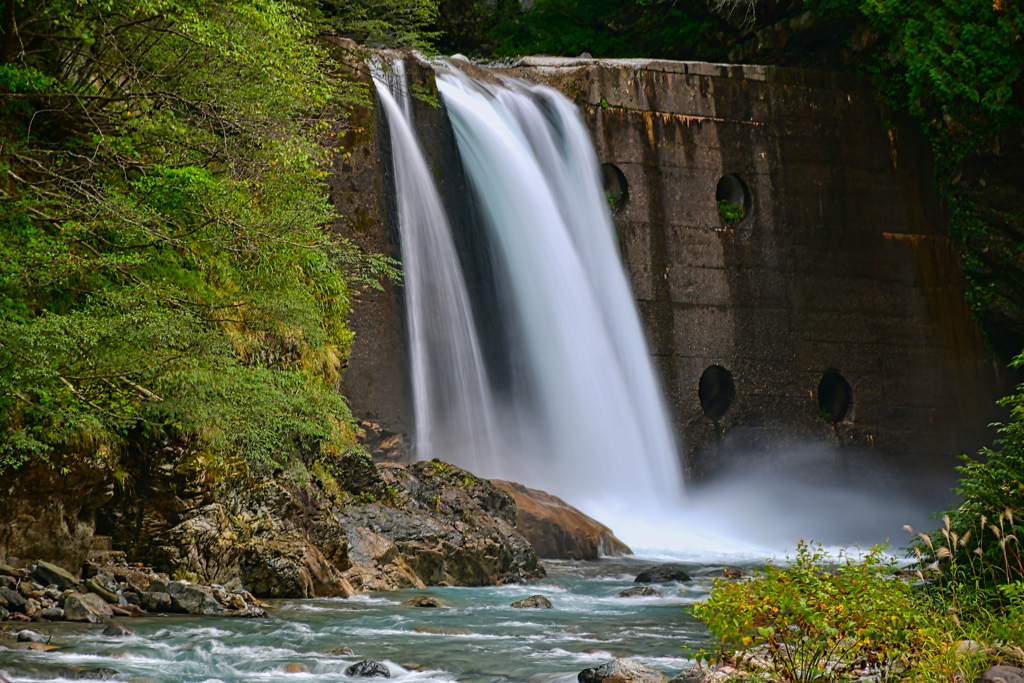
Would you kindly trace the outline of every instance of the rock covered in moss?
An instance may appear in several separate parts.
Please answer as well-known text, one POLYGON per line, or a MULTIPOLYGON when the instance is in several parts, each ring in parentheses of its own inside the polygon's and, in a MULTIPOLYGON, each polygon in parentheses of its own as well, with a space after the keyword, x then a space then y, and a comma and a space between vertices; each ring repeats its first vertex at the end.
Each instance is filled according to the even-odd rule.
POLYGON ((578 674, 578 682, 583 683, 634 683, 668 683, 668 678, 660 672, 644 665, 636 660, 627 658, 618 658, 599 667, 585 669, 578 674))
POLYGON ((552 609, 553 607, 551 602, 544 596, 537 594, 511 603, 510 607, 521 609, 552 609))

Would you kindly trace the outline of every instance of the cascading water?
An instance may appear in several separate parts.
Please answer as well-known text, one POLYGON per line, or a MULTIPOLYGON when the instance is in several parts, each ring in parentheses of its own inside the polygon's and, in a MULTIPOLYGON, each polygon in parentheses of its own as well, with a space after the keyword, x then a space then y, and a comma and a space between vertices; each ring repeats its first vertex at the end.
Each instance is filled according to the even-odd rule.
MULTIPOLYGON (((464 462, 470 455, 496 457, 498 450, 491 397, 465 285, 445 212, 411 125, 411 104, 404 76, 404 64, 399 60, 387 68, 374 64, 373 75, 390 130, 410 341, 414 408, 417 431, 416 453, 424 460, 439 456, 464 462)), ((477 461, 473 466, 486 468, 486 463, 477 461)))
POLYGON ((451 231, 410 124, 410 114, 391 95, 392 90, 407 98, 400 64, 389 84, 377 75, 381 101, 391 129, 411 343, 418 457, 450 460, 482 476, 507 478, 555 493, 600 519, 677 505, 683 497, 683 483, 669 423, 616 244, 615 229, 601 184, 599 166, 587 132, 574 106, 556 91, 503 78, 484 83, 455 70, 438 67, 437 83, 454 131, 464 170, 492 252, 490 258, 503 275, 501 310, 507 313, 505 342, 516 377, 503 392, 496 392, 488 380, 451 231))
POLYGON ((574 107, 554 90, 507 81, 502 85, 484 84, 456 71, 439 75, 437 82, 452 121, 464 167, 509 278, 515 327, 523 340, 527 384, 532 390, 519 401, 517 414, 542 432, 504 467, 508 476, 579 502, 588 497, 606 501, 627 490, 630 498, 670 500, 682 494, 682 483, 670 429, 614 240, 615 231, 600 182, 598 164, 587 133, 574 107))

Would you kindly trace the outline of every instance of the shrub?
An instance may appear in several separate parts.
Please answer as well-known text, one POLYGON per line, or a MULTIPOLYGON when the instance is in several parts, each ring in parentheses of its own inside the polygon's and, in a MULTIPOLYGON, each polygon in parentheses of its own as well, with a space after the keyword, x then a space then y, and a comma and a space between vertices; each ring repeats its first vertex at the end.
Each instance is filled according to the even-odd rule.
POLYGON ((745 217, 745 210, 742 204, 732 204, 725 200, 718 200, 717 205, 719 214, 727 225, 733 226, 739 223, 745 217))
POLYGON ((894 560, 885 557, 880 546, 855 561, 847 552, 837 560, 828 556, 820 547, 800 542, 795 560, 786 568, 770 563, 747 581, 716 580, 709 601, 694 607, 694 615, 705 623, 723 646, 718 654, 701 651, 697 656, 699 662, 733 658, 740 661, 757 661, 784 681, 847 678, 854 669, 889 668, 896 662, 920 652, 927 644, 930 614, 924 612, 910 585, 893 576, 894 560))

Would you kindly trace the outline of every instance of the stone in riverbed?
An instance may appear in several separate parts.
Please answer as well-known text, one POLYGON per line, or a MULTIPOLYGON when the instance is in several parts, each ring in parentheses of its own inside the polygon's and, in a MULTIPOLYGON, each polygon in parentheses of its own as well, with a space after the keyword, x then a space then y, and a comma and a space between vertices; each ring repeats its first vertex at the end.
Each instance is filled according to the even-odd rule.
POLYGON ((5 620, 9 617, 10 613, 5 607, 0 607, 0 621, 4 621, 5 620))
POLYGON ((661 593, 657 590, 649 586, 639 586, 624 590, 617 594, 617 597, 654 597, 661 596, 661 593))
POLYGON ((364 660, 345 668, 346 675, 359 677, 386 678, 391 678, 391 673, 387 666, 379 662, 371 660, 364 660))
POLYGON ((536 609, 552 609, 552 604, 547 598, 542 595, 535 595, 516 601, 511 604, 511 607, 515 608, 536 609))
POLYGON ((117 622, 112 622, 103 630, 102 635, 110 637, 118 637, 135 636, 139 635, 139 632, 132 628, 117 622))
POLYGON ((426 633, 442 635, 471 635, 471 631, 458 628, 445 628, 430 626, 417 626, 412 628, 412 631, 419 633, 426 633))
POLYGON ((43 561, 38 561, 35 566, 33 576, 36 578, 44 585, 55 584, 60 590, 77 590, 80 585, 79 581, 71 574, 59 566, 43 561))
POLYGON ((1024 670, 1016 667, 1008 666, 992 666, 985 671, 976 679, 975 683, 1024 683, 1024 670))
POLYGON ((661 564, 649 568, 640 573, 633 581, 637 583, 658 583, 681 582, 691 581, 691 577, 678 565, 670 564, 661 564))
POLYGON ((4 586, 0 586, 0 597, 2 597, 6 600, 8 609, 12 612, 24 612, 26 602, 26 598, 14 591, 4 586))
POLYGON ((65 617, 67 621, 96 623, 112 617, 112 613, 105 601, 93 594, 84 594, 73 592, 65 598, 64 607, 65 617))
POLYGON ((170 595, 161 591, 153 591, 142 594, 141 598, 142 606, 147 610, 156 612, 169 611, 172 604, 170 595))
POLYGON ((326 653, 338 656, 355 656, 354 651, 349 647, 335 647, 327 650, 326 653))
POLYGON ((245 599, 240 595, 234 594, 228 595, 226 601, 230 609, 235 610, 244 610, 247 606, 245 599))
POLYGON ((626 658, 618 658, 599 667, 586 669, 579 673, 577 679, 581 683, 602 683, 606 680, 610 683, 667 683, 668 679, 664 674, 648 667, 635 660, 626 658))
POLYGON ((430 608, 439 608, 443 606, 439 601, 434 598, 427 596, 418 596, 409 600, 402 602, 400 606, 430 608))
POLYGON ((27 629, 18 632, 17 637, 17 642, 46 642, 46 637, 34 631, 27 629))
POLYGON ((47 608, 43 608, 36 612, 35 618, 42 619, 48 621, 59 621, 64 620, 65 617, 64 610, 59 607, 49 607, 47 608))

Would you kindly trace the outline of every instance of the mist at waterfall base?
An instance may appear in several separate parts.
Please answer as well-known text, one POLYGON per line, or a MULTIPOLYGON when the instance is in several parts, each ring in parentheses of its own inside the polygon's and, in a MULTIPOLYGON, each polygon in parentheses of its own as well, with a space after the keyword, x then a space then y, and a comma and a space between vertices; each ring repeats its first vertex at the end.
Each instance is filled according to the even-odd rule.
MULTIPOLYGON (((791 468, 734 470, 687 495, 668 418, 616 242, 615 227, 603 189, 597 157, 577 109, 557 91, 499 76, 476 79, 449 65, 436 66, 438 88, 453 129, 472 203, 488 269, 490 301, 468 288, 465 258, 461 260, 449 219, 418 140, 402 61, 373 70, 391 139, 393 180, 404 270, 418 459, 441 458, 480 476, 506 479, 553 493, 605 524, 638 552, 700 561, 780 554, 804 537, 835 545, 881 542, 908 524, 922 524, 929 509, 869 484, 805 482, 791 468), (478 317, 501 318, 483 337, 478 317), (496 374, 484 351, 500 357, 502 372, 496 374)), ((832 456, 824 449, 804 445, 787 453, 786 462, 824 461, 832 456)))

